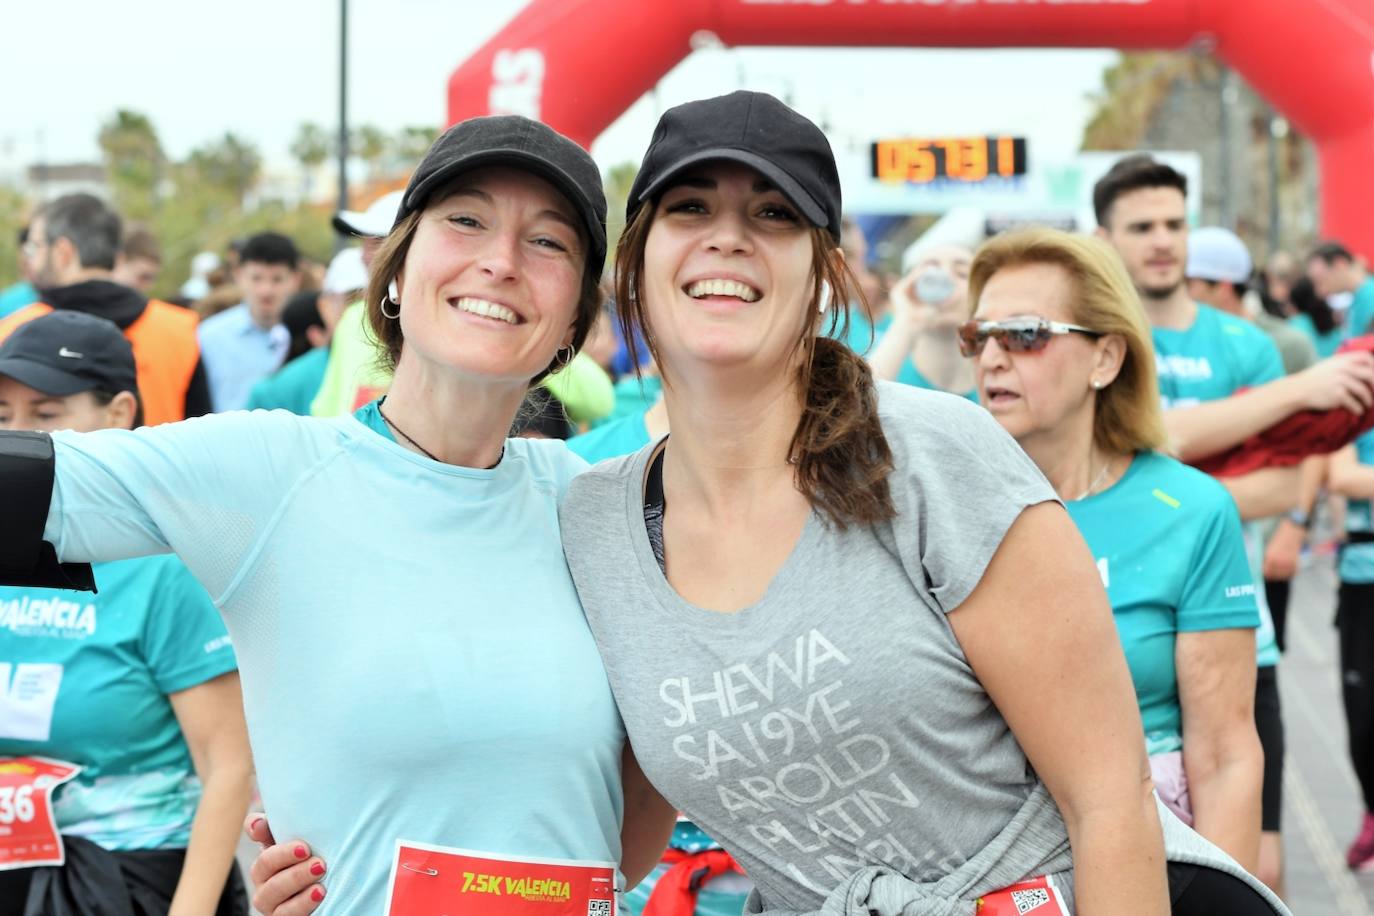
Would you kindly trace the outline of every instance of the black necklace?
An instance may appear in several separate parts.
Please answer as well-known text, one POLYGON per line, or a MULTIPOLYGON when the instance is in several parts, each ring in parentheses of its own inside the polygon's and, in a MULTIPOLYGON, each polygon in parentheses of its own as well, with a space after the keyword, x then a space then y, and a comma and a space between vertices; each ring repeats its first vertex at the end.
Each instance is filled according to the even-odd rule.
MULTIPOLYGON (((440 463, 444 462, 406 433, 383 413, 380 402, 377 406, 378 414, 392 430, 430 459, 440 463)), ((488 467, 489 470, 495 468, 500 462, 504 455, 504 444, 496 463, 488 467)))
POLYGON ((429 458, 437 462, 443 463, 440 459, 421 445, 398 426, 388 417, 383 412, 379 403, 377 409, 382 419, 392 428, 392 430, 429 458))

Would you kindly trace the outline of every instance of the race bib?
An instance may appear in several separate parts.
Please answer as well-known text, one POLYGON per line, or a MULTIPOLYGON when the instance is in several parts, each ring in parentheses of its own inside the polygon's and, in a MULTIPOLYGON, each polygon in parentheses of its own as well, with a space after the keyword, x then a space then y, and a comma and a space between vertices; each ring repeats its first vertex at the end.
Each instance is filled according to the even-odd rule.
POLYGON ((57 787, 73 778, 83 768, 74 764, 38 757, 0 758, 0 870, 59 865, 65 862, 65 853, 52 808, 52 796, 57 787))
POLYGON ((1045 876, 1016 884, 978 899, 976 906, 977 916, 1069 916, 1068 911, 1051 877, 1045 876))
POLYGON ((433 846, 407 841, 397 841, 397 857, 393 864, 387 908, 388 916, 578 916, 613 916, 617 913, 615 888, 616 870, 614 863, 507 857, 484 852, 433 846))

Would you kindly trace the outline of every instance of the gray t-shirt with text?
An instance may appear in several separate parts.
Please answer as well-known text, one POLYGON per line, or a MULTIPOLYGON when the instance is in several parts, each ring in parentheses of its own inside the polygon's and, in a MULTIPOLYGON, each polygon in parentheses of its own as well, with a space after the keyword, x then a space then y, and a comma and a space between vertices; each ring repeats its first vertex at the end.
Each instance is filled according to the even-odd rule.
MULTIPOLYGON (((807 909, 819 906, 827 892, 862 866, 886 865, 917 881, 932 881, 959 867, 1005 827, 1040 783, 1009 728, 975 677, 945 617, 971 594, 1008 529, 1025 507, 1056 498, 1042 474, 987 412, 959 397, 880 382, 880 417, 896 463, 890 480, 897 516, 893 522, 838 530, 813 511, 793 551, 759 602, 730 615, 686 603, 665 580, 650 548, 643 519, 643 479, 653 447, 601 465, 575 479, 560 511, 566 554, 638 760, 662 794, 736 856, 770 908, 807 909)), ((1050 872, 1071 896, 1071 860, 1063 821, 1055 813, 1018 840, 1017 860, 1033 864, 1022 878, 1050 872)))

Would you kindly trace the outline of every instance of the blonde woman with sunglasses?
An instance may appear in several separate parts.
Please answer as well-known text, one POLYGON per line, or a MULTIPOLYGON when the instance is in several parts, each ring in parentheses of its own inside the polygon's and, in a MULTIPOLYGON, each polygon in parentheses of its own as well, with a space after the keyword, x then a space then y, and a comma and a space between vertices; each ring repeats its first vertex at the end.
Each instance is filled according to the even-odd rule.
POLYGON ((1127 275, 1109 248, 1096 240, 1049 230, 1030 230, 997 238, 982 248, 971 267, 970 294, 975 318, 958 328, 961 352, 973 360, 980 400, 1045 473, 1092 550, 1109 597, 1138 696, 1157 790, 1178 815, 1252 871, 1257 864, 1262 756, 1253 720, 1257 610, 1235 503, 1219 482, 1161 453, 1165 443, 1149 328, 1127 275))

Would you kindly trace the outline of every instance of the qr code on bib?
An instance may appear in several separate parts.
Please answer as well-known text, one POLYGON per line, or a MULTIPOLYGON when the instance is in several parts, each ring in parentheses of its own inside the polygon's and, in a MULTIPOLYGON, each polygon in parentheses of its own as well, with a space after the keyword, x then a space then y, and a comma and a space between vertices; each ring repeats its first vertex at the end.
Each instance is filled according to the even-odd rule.
POLYGON ((1040 907, 1050 904, 1051 900, 1048 890, 1038 888, 1029 890, 1011 891, 1012 901, 1016 907, 1019 916, 1032 912, 1040 907))
POLYGON ((608 900, 589 900, 587 912, 588 916, 611 916, 612 910, 612 901, 608 900))

